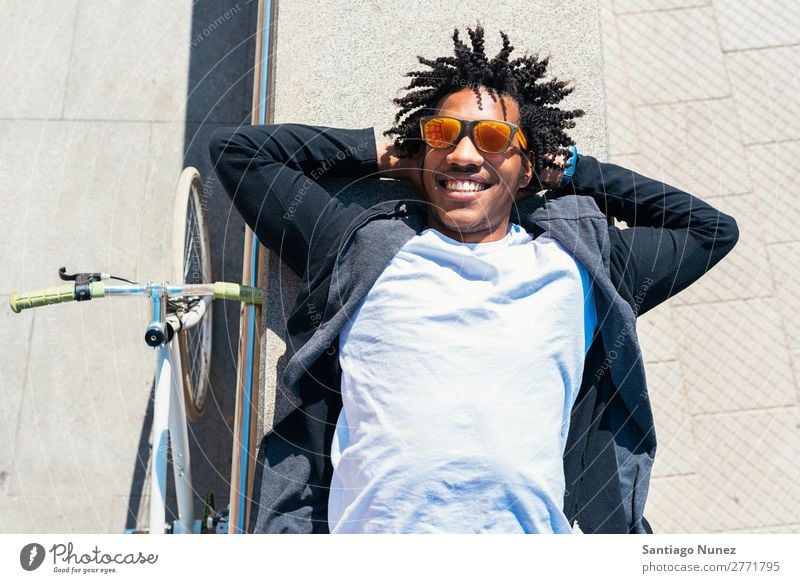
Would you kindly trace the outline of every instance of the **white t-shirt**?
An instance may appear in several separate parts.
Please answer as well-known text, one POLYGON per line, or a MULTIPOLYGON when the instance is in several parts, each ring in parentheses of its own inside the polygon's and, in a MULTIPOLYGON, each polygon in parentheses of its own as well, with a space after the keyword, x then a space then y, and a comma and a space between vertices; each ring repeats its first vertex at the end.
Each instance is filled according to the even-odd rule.
POLYGON ((513 223, 500 241, 464 245, 431 228, 412 238, 393 258, 340 333, 341 386, 343 403, 331 449, 333 468, 328 515, 331 532, 529 532, 564 533, 573 532, 562 509, 564 493, 563 456, 572 406, 580 387, 585 354, 597 321, 587 273, 561 245, 544 234, 536 239, 513 223))

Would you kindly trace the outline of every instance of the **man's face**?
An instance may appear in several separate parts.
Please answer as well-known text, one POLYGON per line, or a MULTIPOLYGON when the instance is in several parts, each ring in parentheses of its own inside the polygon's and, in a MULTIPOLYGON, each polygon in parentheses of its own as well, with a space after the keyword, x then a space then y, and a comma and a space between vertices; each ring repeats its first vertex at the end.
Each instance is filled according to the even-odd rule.
MULTIPOLYGON (((527 185, 532 176, 530 165, 523 155, 516 134, 510 147, 504 152, 492 154, 479 151, 466 133, 455 146, 437 150, 426 145, 422 164, 423 174, 422 178, 426 199, 430 203, 427 213, 428 225, 454 239, 469 243, 487 242, 501 239, 506 233, 511 209, 518 189, 527 185)), ((436 114, 464 120, 502 120, 519 125, 519 107, 514 99, 504 96, 495 101, 485 89, 481 88, 481 108, 473 90, 468 88, 450 94, 441 101, 436 114), (500 99, 505 103, 505 113, 500 99)))

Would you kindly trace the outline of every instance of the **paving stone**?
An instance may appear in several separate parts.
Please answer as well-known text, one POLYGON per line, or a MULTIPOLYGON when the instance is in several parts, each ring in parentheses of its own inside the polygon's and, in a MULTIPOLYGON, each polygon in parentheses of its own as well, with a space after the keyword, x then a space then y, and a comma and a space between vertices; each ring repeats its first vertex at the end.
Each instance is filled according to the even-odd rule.
POLYGON ((658 477, 652 479, 645 511, 645 515, 656 534, 681 534, 710 532, 711 528, 719 522, 713 516, 717 511, 715 499, 710 496, 697 475, 658 477))
POLYGON ((184 121, 186 112, 186 77, 189 67, 189 52, 187 48, 191 23, 185 2, 170 2, 161 4, 157 7, 119 0, 87 0, 79 4, 75 32, 75 40, 70 67, 75 74, 70 75, 65 96, 65 116, 69 118, 153 121, 184 121))
POLYGON ((620 42, 618 28, 612 0, 602 0, 599 4, 602 24, 604 73, 606 88, 607 116, 610 152, 615 156, 638 151, 638 130, 633 102, 633 96, 628 81, 628 70, 620 42))
POLYGON ((110 533, 122 533, 127 528, 147 528, 149 525, 149 495, 145 493, 137 500, 132 503, 129 496, 113 496, 106 531, 110 533))
POLYGON ((781 243, 768 245, 769 261, 775 282, 777 299, 777 307, 780 313, 785 332, 786 345, 792 349, 800 349, 800 315, 797 309, 797 299, 800 292, 800 274, 798 274, 797 265, 800 258, 800 242, 794 243, 781 243))
POLYGON ((619 15, 617 21, 626 62, 629 69, 628 78, 636 104, 647 104, 727 97, 731 94, 722 54, 716 34, 713 13, 707 8, 619 15), (699 54, 704 55, 701 60, 693 58, 699 54))
POLYGON ((91 533, 109 533, 105 526, 105 517, 108 513, 111 502, 111 496, 88 496, 74 493, 67 490, 61 490, 53 495, 30 495, 0 496, 0 531, 9 534, 44 534, 59 533, 68 534, 91 533))
POLYGON ((725 59, 739 111, 743 134, 743 143, 747 144, 800 139, 800 117, 796 113, 800 108, 800 46, 726 53, 725 59))
POLYGON ((800 533, 800 524, 778 524, 774 526, 768 526, 760 528, 738 529, 730 529, 718 531, 720 533, 745 534, 796 534, 800 533))
POLYGON ((691 418, 688 412, 686 397, 681 375, 680 364, 676 362, 665 362, 647 365, 648 388, 653 408, 658 445, 658 449, 653 470, 653 476, 680 475, 694 473, 696 466, 696 448, 691 432, 691 418))
POLYGON ((15 198, 2 198, 0 222, 17 242, 14 254, 4 254, 0 260, 4 275, 2 292, 8 293, 12 285, 17 289, 35 289, 59 284, 57 269, 65 265, 69 272, 98 270, 121 275, 134 273, 141 258, 137 248, 142 222, 147 219, 148 207, 141 207, 145 186, 143 178, 147 160, 140 153, 148 151, 149 129, 146 124, 62 121, 0 121, 3 135, 12 138, 17 146, 4 154, 5 163, 0 171, 5 187, 16 194, 15 198))
POLYGON ((763 0, 742 2, 742 0, 714 0, 714 9, 718 25, 719 36, 723 50, 738 50, 800 43, 800 11, 794 0, 763 0))
POLYGON ((694 432, 699 458, 698 472, 710 493, 714 493, 715 503, 719 511, 714 513, 715 523, 711 527, 713 531, 740 528, 757 528, 784 523, 791 524, 800 522, 800 467, 796 462, 800 453, 800 410, 796 407, 784 409, 704 416, 694 420, 694 432))
POLYGON ((797 399, 797 404, 800 405, 800 350, 791 350, 791 358, 793 366, 795 383, 797 399))
POLYGON ((709 6, 710 0, 613 0, 615 12, 619 14, 637 12, 676 9, 703 6, 709 6))
POLYGON ((253 78, 251 73, 255 58, 255 36, 252 32, 257 14, 258 1, 224 1, 192 3, 186 120, 190 122, 238 124, 244 121, 249 122, 252 103, 253 78))
POLYGON ((763 203, 759 197, 752 195, 734 195, 736 196, 714 197, 705 200, 713 207, 731 216, 736 220, 740 232, 739 240, 733 250, 698 280, 675 297, 675 304, 680 305, 724 300, 743 299, 772 296, 775 290, 766 247, 765 234, 769 229, 767 218, 763 214, 763 203))
POLYGON ((174 214, 174 204, 178 179, 183 168, 183 146, 185 126, 182 122, 149 124, 148 155, 143 161, 145 165, 143 173, 146 178, 146 190, 139 204, 147 215, 136 235, 137 239, 135 250, 140 260, 138 277, 145 280, 159 280, 171 273, 175 259, 164 250, 171 248, 174 214))
POLYGON ((142 334, 149 320, 144 303, 136 299, 114 298, 109 300, 39 308, 30 344, 30 365, 23 396, 18 426, 12 442, 17 472, 10 493, 17 495, 53 495, 63 488, 77 495, 95 496, 128 494, 136 460, 136 453, 155 368, 155 353, 142 343, 142 334))
POLYGON ((614 154, 613 151, 609 161, 612 163, 623 167, 640 173, 641 164, 639 161, 639 154, 614 154))
POLYGON ((800 141, 790 141, 776 144, 754 145, 746 147, 748 164, 754 187, 754 195, 752 213, 757 214, 761 222, 762 230, 758 233, 758 237, 768 243, 798 241, 800 237, 798 226, 800 222, 800 207, 798 203, 795 185, 800 184, 800 141))
POLYGON ((65 88, 69 70, 70 52, 73 43, 75 16, 78 4, 77 0, 61 2, 21 2, 7 1, 2 4, 5 27, 0 39, 0 52, 3 56, 3 81, 0 85, 0 118, 61 118, 64 101, 65 88))
POLYGON ((663 172, 666 182, 702 198, 721 195, 748 193, 751 187, 735 102, 731 98, 679 104, 638 107, 636 112, 641 134, 640 141, 640 161, 644 174, 663 172))
POLYGON ((637 333, 640 343, 644 359, 647 365, 652 363, 677 360, 679 355, 672 312, 668 307, 661 305, 646 313, 637 320, 637 333))
POLYGON ((747 410, 795 405, 795 392, 791 364, 785 342, 777 300, 769 298, 755 299, 675 307, 675 323, 678 334, 678 342, 690 412, 694 414, 747 410))
POLYGON ((16 434, 19 419, 24 383, 27 374, 30 339, 35 313, 29 311, 16 314, 10 309, 7 296, 0 296, 0 346, 3 346, 3 357, 0 361, 0 431, 0 443, 5 444, 0 449, 0 496, 9 491, 16 472, 16 460, 11 445, 16 434))

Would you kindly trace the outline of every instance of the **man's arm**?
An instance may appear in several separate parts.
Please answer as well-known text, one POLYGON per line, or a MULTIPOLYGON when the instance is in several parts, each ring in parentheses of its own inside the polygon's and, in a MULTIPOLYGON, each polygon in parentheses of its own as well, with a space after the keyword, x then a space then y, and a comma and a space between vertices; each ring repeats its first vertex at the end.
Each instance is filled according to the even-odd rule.
POLYGON ((334 218, 344 225, 349 223, 348 216, 354 216, 363 210, 355 205, 346 208, 317 183, 320 178, 345 176, 357 178, 373 175, 378 171, 373 129, 349 130, 291 124, 245 126, 238 128, 221 128, 213 133, 209 145, 212 163, 222 184, 246 222, 251 227, 262 243, 275 252, 298 274, 302 274, 306 267, 312 239, 320 236, 320 227, 332 224, 334 218))
POLYGON ((405 158, 400 157, 392 144, 380 143, 377 146, 377 162, 379 171, 381 177, 391 178, 399 180, 409 180, 419 194, 424 195, 424 188, 422 180, 423 170, 422 170, 424 150, 414 156, 405 158))
POLYGON ((607 215, 626 222, 629 229, 609 228, 612 251, 611 259, 630 300, 638 314, 642 314, 687 287, 710 269, 730 251, 738 240, 738 228, 734 219, 686 192, 613 164, 602 163, 589 156, 578 156, 572 180, 558 192, 572 191, 593 197, 599 206, 607 215))

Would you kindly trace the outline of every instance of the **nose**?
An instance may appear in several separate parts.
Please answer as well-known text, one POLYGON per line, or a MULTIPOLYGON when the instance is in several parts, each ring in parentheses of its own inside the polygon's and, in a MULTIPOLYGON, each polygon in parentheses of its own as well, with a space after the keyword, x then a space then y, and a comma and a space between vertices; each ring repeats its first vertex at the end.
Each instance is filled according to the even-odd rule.
POLYGON ((482 155, 468 136, 464 136, 456 145, 448 155, 446 159, 448 163, 454 166, 481 166, 485 160, 482 155))

